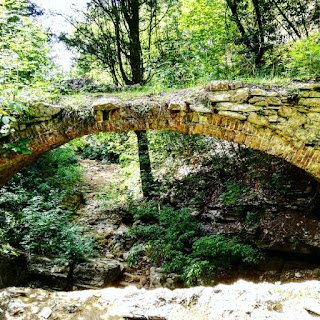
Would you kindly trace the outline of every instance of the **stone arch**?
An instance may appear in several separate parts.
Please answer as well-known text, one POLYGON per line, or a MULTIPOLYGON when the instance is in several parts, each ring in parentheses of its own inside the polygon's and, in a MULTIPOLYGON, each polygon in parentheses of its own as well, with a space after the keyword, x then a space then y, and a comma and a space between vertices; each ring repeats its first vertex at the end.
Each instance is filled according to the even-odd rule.
POLYGON ((259 88, 236 82, 221 81, 212 83, 205 88, 194 90, 182 90, 177 92, 151 97, 146 97, 124 100, 113 98, 100 99, 89 107, 76 110, 53 106, 46 104, 38 104, 31 109, 31 121, 21 124, 16 132, 6 137, 1 138, 0 143, 7 140, 16 141, 22 138, 28 138, 32 155, 11 154, 7 157, 0 157, 0 187, 4 184, 17 172, 25 166, 33 162, 43 154, 73 139, 89 134, 100 132, 129 131, 134 130, 170 130, 190 134, 201 134, 241 144, 281 158, 304 170, 320 181, 320 84, 302 84, 294 89, 301 91, 292 93, 292 89, 274 88, 259 88))

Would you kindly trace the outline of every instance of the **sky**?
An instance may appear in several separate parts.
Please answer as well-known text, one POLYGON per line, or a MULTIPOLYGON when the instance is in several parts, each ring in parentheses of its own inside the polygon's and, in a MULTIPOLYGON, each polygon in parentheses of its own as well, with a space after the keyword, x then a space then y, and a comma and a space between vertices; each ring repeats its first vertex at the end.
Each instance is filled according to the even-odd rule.
MULTIPOLYGON (((58 35, 63 32, 69 32, 71 28, 67 21, 62 15, 67 16, 75 16, 77 13, 77 9, 80 10, 85 7, 88 0, 33 0, 33 2, 41 7, 44 11, 44 15, 40 17, 40 22, 45 28, 49 28, 51 32, 58 35)), ((62 43, 54 43, 52 52, 54 57, 55 61, 62 66, 64 70, 68 71, 70 69, 74 55, 69 51, 66 48, 62 43)))

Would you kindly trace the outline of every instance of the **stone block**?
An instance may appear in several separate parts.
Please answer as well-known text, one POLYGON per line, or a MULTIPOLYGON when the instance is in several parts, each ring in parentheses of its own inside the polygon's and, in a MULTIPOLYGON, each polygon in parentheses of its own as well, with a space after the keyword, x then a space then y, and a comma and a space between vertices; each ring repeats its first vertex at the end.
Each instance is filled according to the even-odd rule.
POLYGON ((121 100, 114 98, 104 98, 92 103, 92 105, 91 105, 94 111, 101 110, 109 110, 118 109, 124 106, 124 104, 121 100))
POLYGON ((286 106, 281 106, 278 111, 278 115, 282 117, 288 118, 299 113, 294 107, 286 106))
POLYGON ((217 103, 216 108, 220 111, 224 111, 243 112, 255 112, 263 109, 262 108, 262 107, 249 104, 240 104, 228 102, 220 102, 222 103, 217 103))
POLYGON ((279 92, 271 91, 267 91, 263 89, 259 88, 255 88, 251 89, 251 95, 253 96, 257 96, 274 97, 279 97, 280 95, 280 93, 279 92))
POLYGON ((33 118, 38 118, 50 116, 53 116, 61 112, 62 108, 61 106, 53 105, 48 103, 42 102, 40 102, 33 105, 29 108, 29 116, 33 118))
POLYGON ((320 97, 316 98, 300 98, 298 104, 301 105, 302 105, 310 107, 315 107, 319 108, 319 112, 320 110, 320 97))
POLYGON ((232 81, 230 82, 229 83, 229 89, 231 90, 240 89, 238 88, 243 88, 243 83, 239 81, 232 81))
POLYGON ((200 113, 212 113, 212 110, 209 108, 203 105, 199 105, 191 104, 190 106, 190 110, 200 113))
POLYGON ((97 110, 95 113, 95 119, 96 121, 101 123, 102 121, 103 123, 103 114, 102 110, 97 110))
POLYGON ((242 103, 247 101, 249 97, 249 88, 241 88, 243 89, 231 90, 229 91, 211 92, 207 94, 207 97, 210 101, 215 103, 220 102, 231 102, 242 103))
POLYGON ((256 124, 258 125, 267 126, 269 123, 268 118, 261 116, 255 113, 250 113, 247 119, 250 123, 256 124))
POLYGON ((307 116, 308 120, 314 123, 315 122, 319 122, 320 124, 320 113, 314 112, 311 112, 307 113, 307 116))
POLYGON ((231 118, 241 120, 246 120, 247 118, 247 116, 237 112, 227 111, 219 111, 218 114, 222 116, 231 118))
POLYGON ((25 124, 29 124, 39 122, 43 122, 48 121, 52 119, 52 116, 44 116, 42 117, 38 117, 29 119, 24 121, 25 124))
POLYGON ((207 85, 206 89, 209 91, 220 91, 229 90, 229 82, 227 81, 214 81, 207 85))
POLYGON ((175 100, 177 101, 170 101, 168 106, 168 110, 177 111, 185 111, 189 108, 188 107, 185 101, 179 100, 175 100))
POLYGON ((318 91, 300 91, 299 93, 299 97, 308 98, 319 98, 320 96, 320 92, 318 91))
POLYGON ((313 83, 298 83, 291 86, 289 87, 293 89, 306 90, 311 90, 309 91, 315 90, 319 90, 320 88, 320 82, 317 82, 313 83))
POLYGON ((278 122, 278 116, 276 115, 271 115, 269 116, 268 117, 268 121, 271 122, 278 122))
POLYGON ((283 103, 279 97, 268 97, 260 96, 256 96, 250 99, 249 98, 249 103, 251 103, 259 106, 280 105, 283 103))

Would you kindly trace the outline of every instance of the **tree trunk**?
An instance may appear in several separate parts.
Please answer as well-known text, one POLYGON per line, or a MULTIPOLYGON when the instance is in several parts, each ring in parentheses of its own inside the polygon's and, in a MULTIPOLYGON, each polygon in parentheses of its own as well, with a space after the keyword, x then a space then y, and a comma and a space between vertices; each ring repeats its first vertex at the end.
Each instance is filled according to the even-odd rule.
POLYGON ((153 193, 155 187, 155 183, 153 177, 151 169, 151 164, 149 154, 147 134, 145 130, 141 130, 143 131, 135 131, 137 137, 138 147, 139 159, 140 169, 140 173, 142 188, 143 196, 148 199, 150 199, 153 193))

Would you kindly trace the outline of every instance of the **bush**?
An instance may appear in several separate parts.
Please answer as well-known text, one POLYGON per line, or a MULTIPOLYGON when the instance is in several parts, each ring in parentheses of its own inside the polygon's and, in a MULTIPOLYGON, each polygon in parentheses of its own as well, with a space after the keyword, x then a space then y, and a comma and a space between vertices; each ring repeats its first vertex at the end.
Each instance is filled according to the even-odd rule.
POLYGON ((59 259, 70 264, 74 264, 80 262, 93 255, 94 247, 94 243, 93 239, 83 236, 85 229, 70 222, 71 212, 60 207, 56 207, 53 203, 44 203, 43 197, 33 197, 31 205, 22 210, 24 219, 21 222, 19 236, 21 240, 17 245, 30 254, 37 254, 55 257, 59 257, 59 259))
POLYGON ((214 272, 220 267, 228 267, 241 264, 254 264, 261 260, 261 256, 258 250, 248 245, 240 243, 233 239, 229 239, 221 235, 201 236, 200 225, 187 209, 174 209, 170 207, 164 207, 160 210, 155 206, 148 206, 137 209, 132 215, 140 219, 149 221, 151 217, 156 220, 150 223, 142 223, 131 228, 129 235, 136 240, 134 245, 129 255, 128 261, 133 265, 143 253, 147 253, 151 262, 158 266, 162 266, 166 272, 176 272, 182 275, 184 280, 187 285, 193 284, 196 278, 209 272, 214 272), (150 214, 146 214, 149 208, 150 214))
POLYGON ((92 239, 85 237, 83 228, 75 225, 71 222, 71 212, 60 206, 61 201, 65 196, 74 192, 80 179, 81 171, 74 153, 72 149, 63 147, 50 152, 36 162, 24 169, 6 184, 6 186, 0 189, 0 252, 15 252, 15 248, 30 254, 41 254, 51 256, 57 256, 62 260, 72 265, 84 259, 93 254, 94 243, 92 239))

